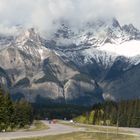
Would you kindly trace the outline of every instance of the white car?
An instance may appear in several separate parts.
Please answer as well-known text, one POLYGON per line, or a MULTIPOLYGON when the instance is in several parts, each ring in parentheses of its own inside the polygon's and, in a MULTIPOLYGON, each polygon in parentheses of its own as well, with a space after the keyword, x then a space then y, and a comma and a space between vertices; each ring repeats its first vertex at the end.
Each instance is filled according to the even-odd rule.
POLYGON ((74 121, 72 120, 70 120, 70 123, 74 123, 74 121))

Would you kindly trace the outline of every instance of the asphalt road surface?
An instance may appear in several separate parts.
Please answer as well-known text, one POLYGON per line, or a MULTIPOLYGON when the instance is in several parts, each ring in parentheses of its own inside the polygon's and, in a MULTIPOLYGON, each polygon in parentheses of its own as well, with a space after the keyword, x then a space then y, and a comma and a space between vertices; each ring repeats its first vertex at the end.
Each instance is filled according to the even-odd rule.
MULTIPOLYGON (((20 138, 24 138, 39 137, 50 135, 64 134, 74 132, 83 131, 87 132, 86 131, 84 128, 80 127, 80 125, 79 123, 79 127, 75 128, 77 127, 72 127, 68 125, 58 124, 50 124, 46 121, 41 121, 48 126, 49 126, 49 129, 45 130, 37 131, 30 131, 26 132, 28 131, 24 132, 26 131, 18 132, 20 131, 16 132, 10 132, 0 133, 0 140, 8 140, 20 138)), ((134 133, 130 134, 132 133, 120 133, 118 134, 122 134, 135 135, 140 136, 140 129, 138 128, 120 128, 123 130, 130 132, 130 131, 134 133)), ((97 131, 94 132, 101 132, 97 130, 97 131)), ((102 132, 105 133, 107 132, 102 132)))
POLYGON ((0 140, 8 140, 20 138, 24 138, 37 137, 51 135, 63 134, 68 133, 74 132, 81 131, 79 127, 78 129, 76 128, 65 125, 59 124, 50 124, 46 121, 41 121, 48 126, 49 126, 49 129, 45 130, 38 131, 20 132, 10 132, 0 133, 0 140))

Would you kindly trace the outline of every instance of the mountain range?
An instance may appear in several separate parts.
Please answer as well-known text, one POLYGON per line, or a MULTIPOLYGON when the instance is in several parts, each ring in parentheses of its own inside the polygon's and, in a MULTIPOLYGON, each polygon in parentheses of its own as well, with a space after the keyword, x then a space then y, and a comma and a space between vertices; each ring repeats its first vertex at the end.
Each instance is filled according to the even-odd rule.
POLYGON ((121 26, 115 17, 110 19, 99 19, 85 23, 78 27, 74 27, 65 21, 62 21, 57 31, 47 38, 43 36, 34 28, 26 29, 22 28, 18 28, 16 35, 10 35, 0 34, 0 82, 2 87, 9 91, 15 100, 25 98, 31 102, 39 102, 40 100, 44 100, 49 103, 62 103, 88 106, 106 100, 116 100, 114 101, 136 98, 140 98, 140 46, 140 31, 131 24, 121 26))

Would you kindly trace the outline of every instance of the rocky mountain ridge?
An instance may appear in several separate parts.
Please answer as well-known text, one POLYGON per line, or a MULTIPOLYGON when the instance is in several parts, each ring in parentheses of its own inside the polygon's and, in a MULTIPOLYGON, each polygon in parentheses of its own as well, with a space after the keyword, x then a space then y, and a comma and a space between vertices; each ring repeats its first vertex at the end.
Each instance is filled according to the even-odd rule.
POLYGON ((129 25, 120 26, 119 22, 114 18, 106 21, 102 20, 98 20, 91 23, 87 23, 76 29, 63 23, 51 38, 42 38, 37 31, 33 28, 26 30, 24 30, 15 37, 3 36, 0 39, 0 82, 2 86, 10 91, 14 99, 25 98, 32 102, 35 102, 39 100, 44 99, 48 102, 62 103, 84 105, 93 105, 94 103, 101 102, 105 99, 119 100, 122 99, 128 99, 140 97, 138 84, 139 82, 139 76, 136 76, 136 73, 139 73, 140 53, 139 49, 140 35, 140 31, 131 24, 129 25), (125 53, 119 48, 125 48, 131 51, 135 47, 133 56, 125 53), (135 88, 135 93, 133 93, 133 88, 135 88), (128 78, 131 74, 132 78, 128 78))

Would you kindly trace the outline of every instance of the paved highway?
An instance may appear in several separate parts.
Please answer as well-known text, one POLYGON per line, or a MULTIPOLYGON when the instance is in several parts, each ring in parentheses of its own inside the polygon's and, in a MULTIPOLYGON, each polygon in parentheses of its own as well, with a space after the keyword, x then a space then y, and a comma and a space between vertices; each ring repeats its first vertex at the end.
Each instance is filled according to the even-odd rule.
MULTIPOLYGON (((64 134, 68 133, 81 131, 88 132, 84 127, 82 127, 83 125, 78 124, 79 127, 73 127, 68 125, 60 124, 50 124, 46 121, 41 121, 48 126, 49 126, 49 129, 45 130, 37 131, 27 131, 29 132, 25 131, 11 132, 0 133, 0 140, 8 140, 20 138, 25 138, 36 137, 40 137, 50 135, 64 134)), ((127 131, 126 133, 122 132, 121 134, 119 131, 119 134, 133 135, 140 136, 140 129, 138 128, 118 128, 126 131, 127 131), (130 131, 134 132, 132 133, 130 131), (130 132, 131 133, 127 133, 129 132, 130 132)), ((100 132, 99 133, 101 132, 98 130, 96 131, 91 131, 94 132, 98 132, 96 133, 100 132)), ((102 126, 106 128, 108 127, 104 126, 102 126)), ((115 133, 113 132, 108 132, 111 133, 115 133)), ((105 133, 107 132, 103 132, 101 133, 105 133)), ((68 121, 67 123, 69 123, 68 121)), ((85 126, 87 126, 86 124, 85 126)))
POLYGON ((26 131, 20 132, 10 132, 0 133, 0 140, 9 140, 18 138, 22 138, 37 137, 51 135, 63 134, 68 133, 80 131, 80 128, 76 129, 78 128, 71 127, 66 125, 58 124, 50 124, 46 121, 41 121, 48 126, 49 126, 49 129, 45 130, 38 131, 34 131, 24 132, 26 131))

